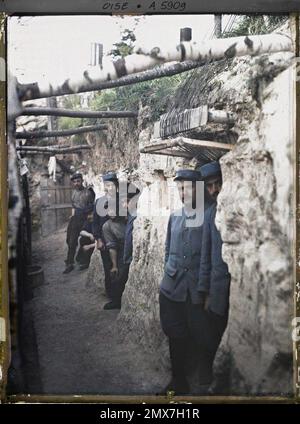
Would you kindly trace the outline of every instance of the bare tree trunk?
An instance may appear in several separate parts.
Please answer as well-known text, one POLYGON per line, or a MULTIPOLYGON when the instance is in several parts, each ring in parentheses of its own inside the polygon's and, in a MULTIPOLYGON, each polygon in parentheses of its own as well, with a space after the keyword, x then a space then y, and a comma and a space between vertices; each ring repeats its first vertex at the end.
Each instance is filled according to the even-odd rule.
MULTIPOLYGON (((202 62, 202 64, 223 59, 246 55, 257 55, 267 53, 273 53, 281 51, 293 51, 293 46, 291 38, 284 34, 269 34, 265 35, 246 36, 222 39, 217 39, 204 43, 188 42, 184 42, 172 49, 164 51, 159 46, 152 49, 142 48, 138 48, 138 54, 134 54, 118 60, 114 62, 107 62, 101 67, 94 67, 89 70, 85 69, 77 72, 59 83, 49 80, 45 77, 31 84, 21 85, 17 87, 19 98, 23 100, 45 97, 76 93, 100 89, 100 84, 106 81, 115 80, 122 77, 150 69, 165 62, 181 62, 187 60, 202 62)), ((153 72, 150 79, 158 78, 164 70, 160 68, 156 68, 153 72)), ((138 74, 130 83, 133 83, 141 81, 138 74)))
MULTIPOLYGON (((159 66, 154 69, 125 76, 115 80, 102 81, 96 82, 90 81, 90 85, 82 84, 80 85, 77 91, 73 91, 67 86, 62 86, 57 89, 56 94, 57 96, 82 92, 95 91, 130 85, 141 82, 174 75, 193 69, 202 65, 201 63, 193 61, 187 61, 180 63, 175 63, 159 66)), ((40 93, 37 82, 32 84, 18 84, 17 89, 20 100, 30 100, 49 96, 49 94, 44 94, 40 93)))
POLYGON ((67 136, 84 133, 98 131, 103 130, 107 130, 109 126, 105 125, 97 125, 95 126, 88 126, 77 128, 65 130, 55 131, 45 131, 23 132, 16 132, 15 134, 15 138, 18 139, 26 139, 30 140, 38 138, 56 137, 63 136, 67 136))
POLYGON ((247 55, 255 56, 257 55, 274 53, 282 51, 293 51, 293 45, 291 37, 285 34, 274 34, 243 36, 230 38, 214 39, 204 43, 184 42, 172 49, 164 50, 158 47, 150 49, 144 48, 140 48, 138 51, 139 54, 146 55, 164 62, 190 60, 197 61, 210 62, 247 55))

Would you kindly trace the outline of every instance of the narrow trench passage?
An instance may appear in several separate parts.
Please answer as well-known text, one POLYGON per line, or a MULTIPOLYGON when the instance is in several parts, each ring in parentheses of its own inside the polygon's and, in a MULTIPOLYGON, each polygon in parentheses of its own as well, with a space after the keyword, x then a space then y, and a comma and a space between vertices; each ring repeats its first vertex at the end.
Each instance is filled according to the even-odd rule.
POLYGON ((168 375, 163 375, 159 366, 148 352, 142 351, 139 346, 130 344, 127 340, 121 341, 116 329, 117 310, 103 310, 103 306, 107 301, 106 297, 95 294, 95 289, 86 286, 87 270, 81 271, 76 269, 67 275, 62 274, 66 250, 65 238, 66 234, 66 227, 46 237, 41 239, 33 244, 34 261, 40 264, 44 269, 45 280, 43 286, 35 289, 31 306, 38 350, 38 356, 42 389, 44 394, 138 394, 156 394, 165 386, 168 375))

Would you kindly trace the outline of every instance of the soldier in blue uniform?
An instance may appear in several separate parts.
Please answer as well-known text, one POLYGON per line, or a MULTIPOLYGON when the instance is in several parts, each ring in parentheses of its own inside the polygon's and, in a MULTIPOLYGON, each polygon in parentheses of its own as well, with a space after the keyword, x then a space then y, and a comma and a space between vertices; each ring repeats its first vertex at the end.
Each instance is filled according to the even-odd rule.
POLYGON ((102 176, 105 190, 105 195, 97 199, 94 206, 93 225, 93 234, 97 244, 97 249, 100 250, 102 259, 105 276, 105 286, 106 294, 109 299, 113 299, 113 288, 111 282, 110 270, 111 268, 111 262, 109 252, 105 245, 105 241, 103 235, 102 228, 105 223, 109 218, 108 214, 104 214, 106 209, 107 211, 109 199, 112 204, 114 201, 116 206, 118 202, 118 197, 119 185, 118 178, 115 172, 109 172, 102 176))
MULTIPOLYGON (((172 378, 164 392, 173 390, 177 394, 184 394, 189 392, 189 386, 186 375, 187 350, 191 337, 198 348, 199 330, 199 321, 201 321, 204 310, 202 302, 202 298, 197 289, 202 243, 202 229, 203 215, 198 225, 194 226, 189 225, 188 221, 195 218, 187 206, 186 199, 186 190, 183 190, 184 182, 192 181, 193 209, 195 205, 196 183, 202 180, 200 172, 195 170, 181 170, 176 173, 175 180, 178 184, 179 193, 184 206, 181 211, 181 216, 177 216, 177 213, 172 213, 169 219, 165 249, 165 264, 164 275, 160 287, 159 301, 160 305, 160 317, 162 328, 168 339, 171 364, 172 378)), ((202 205, 197 205, 196 211, 204 213, 205 206, 202 200, 202 205)), ((200 383, 207 383, 206 375, 200 375, 200 383)))
POLYGON ((213 200, 213 204, 206 210, 204 220, 203 229, 201 258, 199 276, 198 291, 205 306, 205 313, 200 324, 203 328, 202 353, 202 360, 200 365, 208 371, 211 375, 211 381, 214 358, 226 327, 228 318, 229 300, 230 278, 227 265, 222 258, 222 240, 220 234, 215 225, 215 219, 217 203, 217 198, 222 186, 222 176, 220 166, 218 162, 212 162, 202 166, 200 169, 207 190, 213 200))

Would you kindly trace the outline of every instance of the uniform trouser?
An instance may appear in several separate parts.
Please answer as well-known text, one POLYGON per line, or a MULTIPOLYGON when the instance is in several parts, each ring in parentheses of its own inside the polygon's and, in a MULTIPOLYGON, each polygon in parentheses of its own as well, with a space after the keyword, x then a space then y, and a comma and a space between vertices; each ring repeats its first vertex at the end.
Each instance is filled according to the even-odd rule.
POLYGON ((90 238, 85 236, 81 236, 79 240, 79 244, 80 246, 78 252, 76 256, 76 260, 82 265, 89 265, 90 263, 91 256, 93 252, 93 249, 89 249, 88 251, 83 250, 83 246, 89 245, 93 243, 92 242, 90 238))
POLYGON ((129 265, 125 264, 121 263, 123 264, 118 264, 118 268, 119 272, 117 277, 115 279, 111 280, 112 290, 112 300, 116 303, 120 304, 121 302, 122 295, 124 291, 125 287, 128 277, 129 269, 129 265))
POLYGON ((76 215, 72 216, 69 222, 67 230, 67 240, 68 250, 66 264, 70 265, 74 264, 74 258, 76 253, 78 242, 78 238, 84 224, 86 217, 83 215, 76 215))
POLYGON ((181 378, 186 372, 186 359, 187 351, 186 346, 188 346, 191 337, 197 349, 197 353, 199 369, 199 379, 202 384, 210 383, 212 379, 212 368, 214 359, 223 334, 227 324, 227 316, 220 316, 210 311, 205 311, 202 305, 192 303, 189 296, 185 302, 175 302, 169 299, 160 291, 160 318, 163 331, 169 339, 170 355, 172 371, 173 376, 181 378))
POLYGON ((105 278, 105 288, 106 294, 111 300, 112 298, 112 284, 110 274, 111 266, 111 262, 109 252, 107 249, 103 249, 105 250, 101 250, 101 256, 104 270, 105 278))

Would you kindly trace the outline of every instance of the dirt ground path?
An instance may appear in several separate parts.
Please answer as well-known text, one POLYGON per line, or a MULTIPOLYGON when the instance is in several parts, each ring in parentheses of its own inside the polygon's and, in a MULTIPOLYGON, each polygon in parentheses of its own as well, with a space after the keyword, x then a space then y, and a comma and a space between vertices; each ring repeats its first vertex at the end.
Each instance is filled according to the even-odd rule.
POLYGON ((49 394, 154 394, 160 391, 165 384, 168 376, 162 374, 161 369, 147 353, 141 352, 139 346, 129 344, 125 341, 121 342, 115 325, 118 314, 117 310, 107 311, 103 310, 103 306, 107 301, 106 297, 97 295, 94 290, 86 286, 87 271, 75 270, 66 275, 62 274, 64 267, 64 260, 66 256, 65 228, 34 243, 33 249, 34 260, 44 267, 45 284, 34 291, 32 302, 33 317, 38 349, 38 355, 43 392, 49 394))

